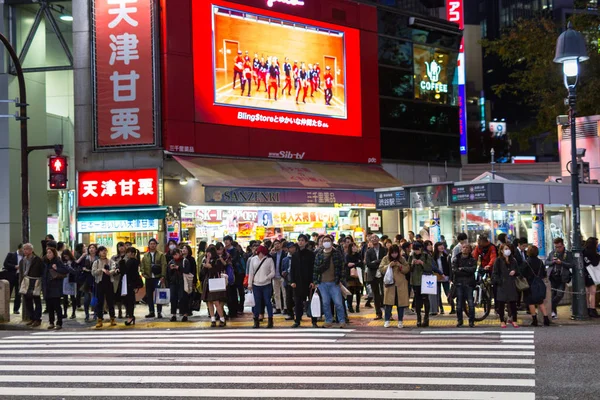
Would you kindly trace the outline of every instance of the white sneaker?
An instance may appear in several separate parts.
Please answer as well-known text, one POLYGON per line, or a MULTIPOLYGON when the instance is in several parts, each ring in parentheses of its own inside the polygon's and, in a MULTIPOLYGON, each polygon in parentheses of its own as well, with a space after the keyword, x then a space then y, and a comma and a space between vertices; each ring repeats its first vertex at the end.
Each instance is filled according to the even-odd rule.
POLYGON ((557 319, 557 314, 554 312, 552 312, 551 318, 553 319, 557 319))
POLYGON ((398 328, 402 329, 403 327, 403 323, 404 322, 400 321, 397 326, 398 326, 398 328))
POLYGON ((389 328, 391 324, 390 325, 390 321, 385 321, 384 323, 384 327, 387 328, 389 328))

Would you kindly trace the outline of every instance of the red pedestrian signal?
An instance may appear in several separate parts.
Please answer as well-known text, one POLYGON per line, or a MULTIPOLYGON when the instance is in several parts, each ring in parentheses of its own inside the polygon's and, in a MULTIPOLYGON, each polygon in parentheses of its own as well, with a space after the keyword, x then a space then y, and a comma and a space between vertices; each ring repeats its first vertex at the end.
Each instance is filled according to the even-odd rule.
POLYGON ((49 174, 49 185, 50 189, 66 189, 68 180, 67 175, 67 158, 63 156, 52 156, 48 158, 49 174))

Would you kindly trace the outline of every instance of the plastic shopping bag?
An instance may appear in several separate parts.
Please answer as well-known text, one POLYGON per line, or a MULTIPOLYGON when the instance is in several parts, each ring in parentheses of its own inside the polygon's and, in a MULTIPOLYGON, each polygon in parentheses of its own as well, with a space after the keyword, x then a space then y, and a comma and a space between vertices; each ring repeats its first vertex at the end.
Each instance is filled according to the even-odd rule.
POLYGON ((386 273, 385 273, 383 281, 384 285, 389 286, 394 285, 395 281, 394 282, 393 268, 390 266, 388 266, 386 273))
POLYGON ((121 282, 121 296, 127 296, 128 292, 127 291, 127 275, 123 275, 121 282))
POLYGON ((315 292, 312 297, 310 307, 311 305, 311 317, 316 318, 317 318, 321 317, 322 313, 321 308, 321 301, 320 296, 318 291, 315 291, 315 292))
POLYGON ((434 275, 423 275, 422 277, 421 290, 421 294, 437 295, 437 277, 434 275))
POLYGON ((356 270, 357 270, 358 278, 361 284, 364 284, 363 277, 363 269, 359 267, 357 267, 356 270))
POLYGON ((158 305, 168 305, 170 302, 170 289, 166 288, 156 288, 154 294, 154 303, 158 305))
POLYGON ((252 291, 248 291, 245 295, 244 307, 254 307, 255 305, 255 300, 254 295, 252 291))
POLYGON ((594 265, 590 265, 586 267, 586 268, 591 277, 593 281, 596 285, 600 285, 600 265, 592 266, 594 265))

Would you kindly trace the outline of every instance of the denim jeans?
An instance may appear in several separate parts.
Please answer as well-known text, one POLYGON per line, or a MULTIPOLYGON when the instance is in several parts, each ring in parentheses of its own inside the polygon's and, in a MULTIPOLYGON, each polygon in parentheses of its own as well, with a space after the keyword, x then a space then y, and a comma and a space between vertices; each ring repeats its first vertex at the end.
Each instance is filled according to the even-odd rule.
POLYGON ((345 316, 345 311, 343 303, 342 294, 339 285, 334 282, 323 282, 318 286, 321 297, 323 308, 323 313, 325 317, 325 322, 329 324, 333 322, 333 317, 330 302, 334 301, 335 310, 339 321, 343 323, 345 316))
MULTIPOLYGON (((392 310, 393 306, 389 305, 385 305, 385 313, 384 320, 386 321, 390 321, 392 313, 392 310)), ((401 322, 403 321, 405 307, 397 307, 398 317, 398 321, 401 322)))
POLYGON ((468 304, 469 312, 469 320, 470 322, 474 321, 474 307, 473 288, 469 286, 465 285, 456 285, 456 294, 457 302, 456 306, 457 314, 457 321, 462 324, 463 320, 463 309, 464 301, 466 300, 468 304))
POLYGON ((253 285, 252 289, 255 301, 255 306, 253 309, 254 318, 259 318, 259 316, 263 311, 265 306, 266 306, 268 317, 271 318, 273 317, 273 308, 271 300, 272 292, 272 284, 262 286, 257 286, 253 285))
POLYGON ((550 280, 552 292, 551 291, 552 297, 552 311, 556 313, 557 311, 557 307, 561 301, 564 296, 564 291, 567 285, 561 281, 563 280, 559 277, 556 278, 551 276, 550 280))

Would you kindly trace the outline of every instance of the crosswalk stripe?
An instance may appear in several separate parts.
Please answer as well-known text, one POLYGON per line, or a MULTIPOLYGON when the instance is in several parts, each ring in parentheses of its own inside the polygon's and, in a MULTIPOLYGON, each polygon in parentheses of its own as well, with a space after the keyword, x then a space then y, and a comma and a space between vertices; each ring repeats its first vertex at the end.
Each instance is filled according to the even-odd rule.
MULTIPOLYGON (((535 365, 535 358, 462 358, 450 357, 446 358, 440 357, 336 357, 335 361, 340 363, 373 364, 381 363, 386 364, 416 363, 427 364, 463 364, 467 365, 482 364, 502 364, 535 365)), ((248 364, 259 364, 270 363, 274 364, 287 363, 291 364, 298 363, 324 363, 331 362, 331 357, 290 357, 286 355, 285 357, 263 358, 241 357, 213 357, 193 358, 187 357, 183 358, 173 357, 127 357, 126 361, 130 363, 156 363, 168 361, 172 363, 185 364, 243 363, 248 364)), ((72 363, 76 364, 97 363, 120 363, 125 360, 121 357, 26 357, 2 357, 0 361, 8 362, 55 363, 72 363)))
MULTIPOLYGON (((180 329, 167 331, 171 334, 175 335, 188 333, 201 334, 213 334, 217 332, 225 334, 229 332, 237 334, 241 333, 245 333, 263 335, 270 335, 274 333, 279 334, 284 333, 312 333, 320 335, 343 335, 356 331, 353 329, 342 329, 328 330, 321 328, 307 328, 297 329, 277 328, 269 331, 252 329, 241 329, 229 330, 225 329, 221 330, 180 329)), ((135 330, 126 328, 120 329, 108 330, 108 329, 88 331, 68 331, 52 332, 58 336, 65 335, 65 336, 86 334, 87 335, 99 335, 103 336, 117 334, 126 334, 150 336, 154 334, 165 334, 165 330, 135 330)), ((47 332, 39 331, 41 332, 33 332, 32 335, 47 335, 47 332)))
MULTIPOLYGON (((367 350, 355 349, 347 350, 339 349, 333 350, 323 349, 313 350, 286 350, 286 354, 321 355, 339 355, 343 354, 354 355, 360 354, 371 355, 445 355, 454 356, 458 353, 453 350, 367 350)), ((259 349, 255 350, 251 349, 245 349, 241 350, 237 349, 185 349, 186 355, 238 355, 242 354, 247 355, 282 355, 282 350, 259 349)), ((495 350, 464 350, 460 352, 461 355, 478 356, 535 356, 535 351, 513 351, 499 349, 495 350)), ((54 348, 50 349, 43 349, 34 351, 36 355, 50 354, 59 354, 63 355, 76 354, 81 354, 81 350, 67 350, 60 348, 54 348)), ((102 350, 102 354, 130 354, 139 355, 140 350, 127 348, 119 349, 108 348, 102 350)), ((0 355, 31 355, 32 351, 29 348, 25 349, 20 349, 0 350, 0 355)), ((173 355, 174 350, 157 349, 153 349, 152 354, 158 354, 173 355)), ((95 350, 96 346, 91 346, 95 350)))
MULTIPOLYGON (((327 343, 303 344, 286 344, 268 343, 252 344, 252 348, 277 349, 300 349, 304 348, 317 349, 325 348, 344 349, 453 349, 457 350, 462 349, 488 349, 491 347, 486 344, 481 345, 471 344, 466 345, 429 343, 423 344, 344 344, 339 342, 332 344, 327 343)), ((195 344, 181 343, 170 343, 168 347, 189 349, 198 348, 218 348, 222 349, 231 348, 240 348, 239 343, 199 343, 195 344)), ((118 343, 107 342, 94 344, 94 348, 150 348, 155 346, 151 343, 118 343)), ((16 349, 23 348, 32 349, 47 348, 48 344, 16 344, 0 343, 0 349, 16 349)), ((511 349, 512 350, 531 350, 536 347, 533 345, 513 345, 495 344, 493 348, 499 350, 511 349)), ((80 348, 86 348, 90 346, 84 343, 70 343, 66 344, 61 344, 60 347, 69 349, 80 348)))
POLYGON ((45 396, 84 397, 153 397, 176 398, 184 397, 225 398, 308 398, 351 399, 410 399, 465 400, 503 400, 507 399, 516 400, 535 400, 535 394, 530 392, 455 391, 433 391, 409 390, 405 391, 377 390, 356 390, 348 389, 344 390, 300 389, 239 389, 205 388, 193 390, 186 388, 60 388, 54 388, 0 387, 0 396, 38 397, 42 392, 45 396))
MULTIPOLYGON (((273 366, 223 365, 211 365, 209 372, 246 372, 250 370, 254 372, 314 372, 318 371, 325 372, 356 372, 358 367, 347 365, 327 365, 295 366, 277 365, 273 366)), ((445 373, 460 374, 519 374, 530 375, 535 373, 535 368, 481 367, 454 367, 450 370, 435 371, 438 376, 445 373)), ((360 372, 431 372, 432 366, 360 366, 360 372)), ((144 365, 143 370, 151 372, 161 371, 180 372, 207 372, 206 366, 186 365, 144 365)), ((79 372, 90 371, 102 371, 139 372, 141 366, 130 364, 126 365, 85 365, 76 367, 79 372)), ((71 372, 74 368, 69 365, 41 365, 36 367, 36 371, 64 371, 71 372)), ((29 368, 29 365, 0 365, 0 371, 17 371, 21 368, 29 368)))
MULTIPOLYGON (((142 340, 146 345, 154 343, 158 344, 163 343, 172 343, 175 339, 179 343, 240 343, 240 338, 225 338, 223 339, 199 337, 195 338, 170 338, 150 339, 141 337, 131 338, 116 338, 110 337, 110 343, 138 343, 142 340)), ((14 339, 0 344, 0 348, 6 345, 35 343, 36 344, 73 344, 96 343, 98 339, 86 337, 82 338, 78 337, 61 338, 53 339, 49 337, 40 337, 42 340, 30 340, 14 339)), ((277 342, 282 343, 346 343, 348 344, 358 342, 352 339, 341 342, 337 339, 316 339, 294 338, 277 338, 277 342)), ((494 339, 496 340, 480 341, 477 343, 488 343, 492 346, 499 344, 534 344, 534 340, 514 340, 494 339)), ((394 340, 379 340, 378 343, 381 347, 386 347, 384 343, 392 345, 398 343, 398 339, 394 340)), ((262 343, 265 339, 249 338, 243 338, 243 343, 262 343)), ((447 339, 444 343, 454 343, 458 344, 463 343, 472 343, 472 340, 457 340, 447 339)), ((423 343, 414 339, 406 339, 402 338, 404 344, 415 343, 423 343)))
MULTIPOLYGON (((288 334, 280 335, 275 333, 263 334, 252 334, 248 333, 242 334, 233 333, 211 334, 173 334, 145 335, 142 331, 135 334, 116 334, 110 335, 111 340, 114 338, 129 338, 134 339, 138 338, 151 339, 157 339, 166 338, 170 339, 179 338, 265 338, 275 337, 282 338, 312 338, 337 339, 347 336, 344 334, 335 334, 319 335, 311 333, 306 333, 288 334)), ((7 341, 18 340, 38 341, 40 339, 59 339, 84 338, 95 339, 108 336, 100 333, 92 335, 87 334, 83 334, 64 336, 57 335, 57 331, 41 335, 31 336, 9 336, 2 339, 7 341)), ((422 340, 422 338, 417 338, 416 339, 422 340)))
MULTIPOLYGON (((154 375, 150 376, 96 375, 36 375, 34 380, 38 383, 93 383, 102 382, 121 383, 154 384, 158 382, 166 384, 176 384, 180 383, 191 384, 217 383, 234 384, 270 384, 281 379, 281 376, 212 376, 208 375, 202 376, 160 376, 154 375)), ((535 379, 509 379, 487 378, 446 378, 440 377, 380 376, 376 377, 368 376, 361 376, 360 385, 373 384, 402 385, 408 384, 413 385, 473 386, 490 386, 535 387, 535 379)), ((290 384, 304 384, 308 382, 312 384, 329 384, 333 382, 337 384, 355 384, 358 380, 353 376, 285 376, 285 383, 290 384)), ((24 382, 32 381, 30 375, 2 375, 0 379, 1 383, 24 382)))
MULTIPOLYGON (((473 330, 457 329, 452 330, 425 330, 420 332, 421 335, 431 335, 448 334, 457 333, 465 335, 477 335, 500 334, 506 334, 506 331, 487 331, 473 330)), ((518 330, 511 330, 510 334, 518 335, 527 334, 534 334, 534 331, 518 330)))

